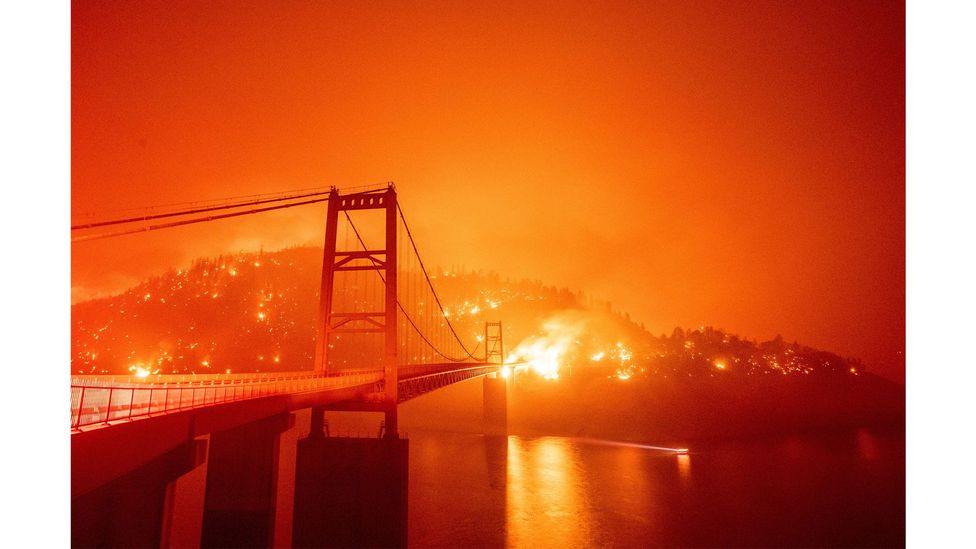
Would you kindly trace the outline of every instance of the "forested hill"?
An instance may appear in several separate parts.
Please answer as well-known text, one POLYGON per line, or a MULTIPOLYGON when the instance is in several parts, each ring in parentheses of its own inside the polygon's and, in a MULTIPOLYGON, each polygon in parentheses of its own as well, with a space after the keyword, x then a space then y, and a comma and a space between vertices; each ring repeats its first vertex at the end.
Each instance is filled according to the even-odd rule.
MULTIPOLYGON (((176 373, 207 373, 299 370, 312 368, 322 249, 305 247, 198 259, 185 268, 172 270, 147 280, 117 296, 78 303, 72 307, 72 374, 176 373)), ((760 343, 708 327, 675 330, 669 335, 653 336, 627 315, 578 292, 547 286, 538 281, 504 279, 499 274, 437 268, 431 275, 451 321, 465 342, 474 347, 486 321, 503 321, 507 352, 529 359, 533 348, 558 346, 563 374, 590 369, 625 378, 636 377, 745 377, 758 375, 853 376, 864 374, 864 366, 856 361, 778 338, 760 343)))

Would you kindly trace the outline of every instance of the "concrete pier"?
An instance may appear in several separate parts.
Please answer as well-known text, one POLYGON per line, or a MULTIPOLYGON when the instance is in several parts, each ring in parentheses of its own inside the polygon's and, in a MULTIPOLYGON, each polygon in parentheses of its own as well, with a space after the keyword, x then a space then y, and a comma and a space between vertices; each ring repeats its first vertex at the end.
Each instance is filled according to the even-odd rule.
POLYGON ((485 376, 483 380, 484 434, 488 436, 507 436, 507 380, 501 377, 485 376))
POLYGON ((232 547, 270 547, 274 544, 277 515, 279 479, 278 472, 282 460, 281 434, 294 426, 294 415, 280 414, 266 419, 212 434, 207 471, 206 492, 201 541, 201 547, 227 548, 232 547))
POLYGON ((293 546, 297 548, 326 547, 406 547, 407 533, 408 440, 396 438, 310 438, 298 442, 296 470, 293 539, 293 546))
POLYGON ((159 547, 163 538, 163 530, 167 493, 174 481, 197 468, 205 461, 207 448, 206 440, 191 440, 155 458, 134 470, 112 481, 73 499, 71 507, 72 524, 71 531, 73 547, 159 547))

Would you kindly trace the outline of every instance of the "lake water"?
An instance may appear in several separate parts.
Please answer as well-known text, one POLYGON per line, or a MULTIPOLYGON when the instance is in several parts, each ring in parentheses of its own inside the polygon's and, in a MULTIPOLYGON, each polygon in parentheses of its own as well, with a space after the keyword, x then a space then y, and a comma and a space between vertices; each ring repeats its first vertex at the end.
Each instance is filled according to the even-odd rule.
POLYGON ((480 435, 416 430, 410 431, 409 542, 411 547, 534 547, 765 546, 899 546, 904 544, 904 434, 863 430, 829 435, 804 435, 771 440, 692 447, 687 455, 601 440, 558 437, 485 437, 480 435))

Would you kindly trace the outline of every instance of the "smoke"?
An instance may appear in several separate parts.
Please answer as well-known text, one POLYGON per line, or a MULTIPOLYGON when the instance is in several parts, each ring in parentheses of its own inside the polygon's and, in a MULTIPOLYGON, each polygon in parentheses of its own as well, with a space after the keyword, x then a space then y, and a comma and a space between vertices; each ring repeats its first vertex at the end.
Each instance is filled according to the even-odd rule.
POLYGON ((561 311, 546 318, 541 324, 537 334, 523 339, 507 357, 506 363, 520 363, 546 379, 557 379, 562 366, 569 360, 574 360, 579 356, 582 345, 581 339, 593 321, 588 313, 581 311, 561 311))

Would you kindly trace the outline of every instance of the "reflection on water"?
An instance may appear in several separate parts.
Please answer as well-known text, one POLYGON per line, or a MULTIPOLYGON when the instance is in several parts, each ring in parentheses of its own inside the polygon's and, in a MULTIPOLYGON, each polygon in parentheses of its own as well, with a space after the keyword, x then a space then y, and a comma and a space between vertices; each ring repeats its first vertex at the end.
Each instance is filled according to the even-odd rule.
POLYGON ((691 459, 689 455, 685 454, 681 454, 676 456, 679 474, 683 481, 687 481, 690 479, 691 467, 691 459))
POLYGON ((409 542, 414 547, 480 546, 485 547, 786 546, 887 546, 904 544, 904 435, 881 435, 864 430, 855 433, 826 437, 796 437, 775 441, 693 448, 690 455, 652 449, 636 444, 605 444, 594 440, 556 437, 496 437, 430 432, 411 432, 409 542))
POLYGON ((508 465, 507 472, 508 486, 506 502, 506 527, 508 543, 512 546, 528 546, 538 539, 539 530, 545 531, 552 546, 573 547, 585 545, 590 536, 588 530, 590 523, 588 503, 583 496, 586 492, 586 479, 576 455, 576 450, 567 439, 554 437, 526 440, 512 436, 508 438, 508 465))

